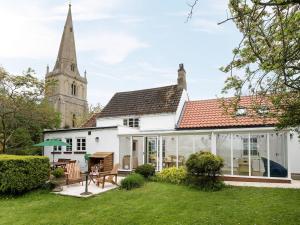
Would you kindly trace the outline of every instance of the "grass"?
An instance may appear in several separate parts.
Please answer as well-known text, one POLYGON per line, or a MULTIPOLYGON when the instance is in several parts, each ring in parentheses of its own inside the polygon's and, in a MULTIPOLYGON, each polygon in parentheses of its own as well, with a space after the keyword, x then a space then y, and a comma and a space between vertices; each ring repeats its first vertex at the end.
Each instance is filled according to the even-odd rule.
POLYGON ((215 224, 222 225, 227 224, 231 225, 238 224, 261 224, 265 225, 270 224, 274 225, 279 224, 289 225, 300 224, 300 191, 291 189, 274 189, 260 188, 230 187, 218 192, 204 192, 187 187, 168 184, 149 182, 143 188, 139 188, 131 191, 121 190, 113 190, 91 198, 85 199, 72 197, 60 196, 43 191, 37 191, 13 198, 5 197, 0 197, 0 224, 12 224, 16 225, 23 224, 86 224, 128 224, 132 225, 139 224, 207 224, 211 225, 215 224))

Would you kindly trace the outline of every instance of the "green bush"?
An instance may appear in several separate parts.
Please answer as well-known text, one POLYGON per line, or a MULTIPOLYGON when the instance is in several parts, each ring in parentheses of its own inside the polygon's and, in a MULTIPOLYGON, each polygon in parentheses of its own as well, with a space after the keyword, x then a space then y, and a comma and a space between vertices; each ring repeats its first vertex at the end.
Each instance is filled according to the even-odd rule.
POLYGON ((199 152, 197 153, 191 154, 186 163, 187 170, 188 174, 188 181, 190 184, 197 185, 197 186, 206 190, 210 190, 208 189, 215 190, 220 189, 223 185, 223 183, 217 177, 221 174, 221 170, 224 165, 223 159, 220 157, 213 154, 209 152, 199 152))
POLYGON ((181 184, 184 183, 187 177, 187 172, 185 167, 178 167, 180 168, 173 167, 169 167, 171 168, 166 168, 164 169, 160 172, 157 175, 158 180, 160 181, 177 184, 181 184))
POLYGON ((138 166, 135 170, 135 173, 137 173, 141 175, 145 178, 147 179, 148 178, 154 175, 155 174, 155 170, 154 166, 153 166, 149 164, 146 164, 138 166))
POLYGON ((49 178, 50 170, 50 166, 48 157, 36 156, 26 156, 4 155, 0 155, 0 193, 5 194, 18 194, 23 193, 36 188, 43 186, 49 178))
POLYGON ((52 175, 56 178, 60 178, 64 176, 64 169, 62 168, 56 168, 52 173, 52 175))
POLYGON ((144 182, 144 177, 142 175, 134 173, 129 175, 121 181, 121 188, 123 189, 130 190, 134 188, 137 188, 143 186, 144 182))

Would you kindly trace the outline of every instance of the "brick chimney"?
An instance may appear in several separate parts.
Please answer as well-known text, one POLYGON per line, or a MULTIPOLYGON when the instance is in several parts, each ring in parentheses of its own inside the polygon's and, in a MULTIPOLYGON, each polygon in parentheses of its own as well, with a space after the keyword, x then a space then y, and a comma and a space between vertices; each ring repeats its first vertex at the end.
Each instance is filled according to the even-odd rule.
POLYGON ((178 88, 187 90, 186 76, 186 72, 184 68, 184 64, 182 62, 180 65, 179 63, 178 75, 177 82, 178 88))

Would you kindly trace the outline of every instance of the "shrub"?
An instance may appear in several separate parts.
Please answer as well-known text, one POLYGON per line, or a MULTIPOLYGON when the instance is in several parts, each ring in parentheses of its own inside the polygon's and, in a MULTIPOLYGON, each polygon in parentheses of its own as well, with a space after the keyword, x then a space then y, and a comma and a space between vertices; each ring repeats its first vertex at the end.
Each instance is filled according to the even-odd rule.
POLYGON ((143 177, 147 179, 148 178, 154 175, 155 174, 155 170, 154 166, 153 166, 149 164, 146 164, 138 166, 135 170, 135 173, 141 174, 143 177))
POLYGON ((144 177, 142 175, 134 173, 129 175, 121 181, 121 187, 122 189, 131 190, 131 189, 141 187, 144 183, 144 177))
POLYGON ((190 156, 186 163, 187 170, 188 174, 188 179, 189 183, 194 184, 206 190, 210 189, 215 190, 219 189, 223 186, 221 181, 218 180, 218 175, 222 174, 221 173, 221 170, 224 165, 223 160, 222 158, 213 154, 209 152, 200 152, 190 155, 190 156))
POLYGON ((171 168, 166 168, 162 170, 162 171, 157 174, 157 177, 159 181, 167 182, 176 184, 180 184, 184 183, 187 177, 187 172, 185 167, 178 167, 180 168, 173 167, 169 167, 171 168))
POLYGON ((36 156, 26 156, 4 155, 0 155, 0 193, 9 194, 16 194, 23 193, 30 190, 43 186, 49 178, 50 165, 48 157, 36 156))
POLYGON ((52 173, 52 175, 56 178, 60 178, 64 176, 64 169, 62 168, 56 168, 52 173))

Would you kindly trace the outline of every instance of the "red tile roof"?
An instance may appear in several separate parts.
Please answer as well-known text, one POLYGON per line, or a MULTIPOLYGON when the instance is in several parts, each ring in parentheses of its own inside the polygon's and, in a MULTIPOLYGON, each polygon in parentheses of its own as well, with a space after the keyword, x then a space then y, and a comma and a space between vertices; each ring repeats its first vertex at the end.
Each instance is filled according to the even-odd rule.
POLYGON ((225 113, 223 108, 219 99, 202 100, 194 101, 190 101, 186 102, 179 124, 178 129, 206 128, 218 128, 241 127, 269 126, 272 126, 276 124, 277 120, 273 118, 269 118, 260 116, 255 113, 256 115, 252 113, 255 110, 249 110, 252 104, 252 100, 250 96, 242 97, 239 103, 239 106, 247 108, 247 115, 243 116, 233 116, 225 113))

